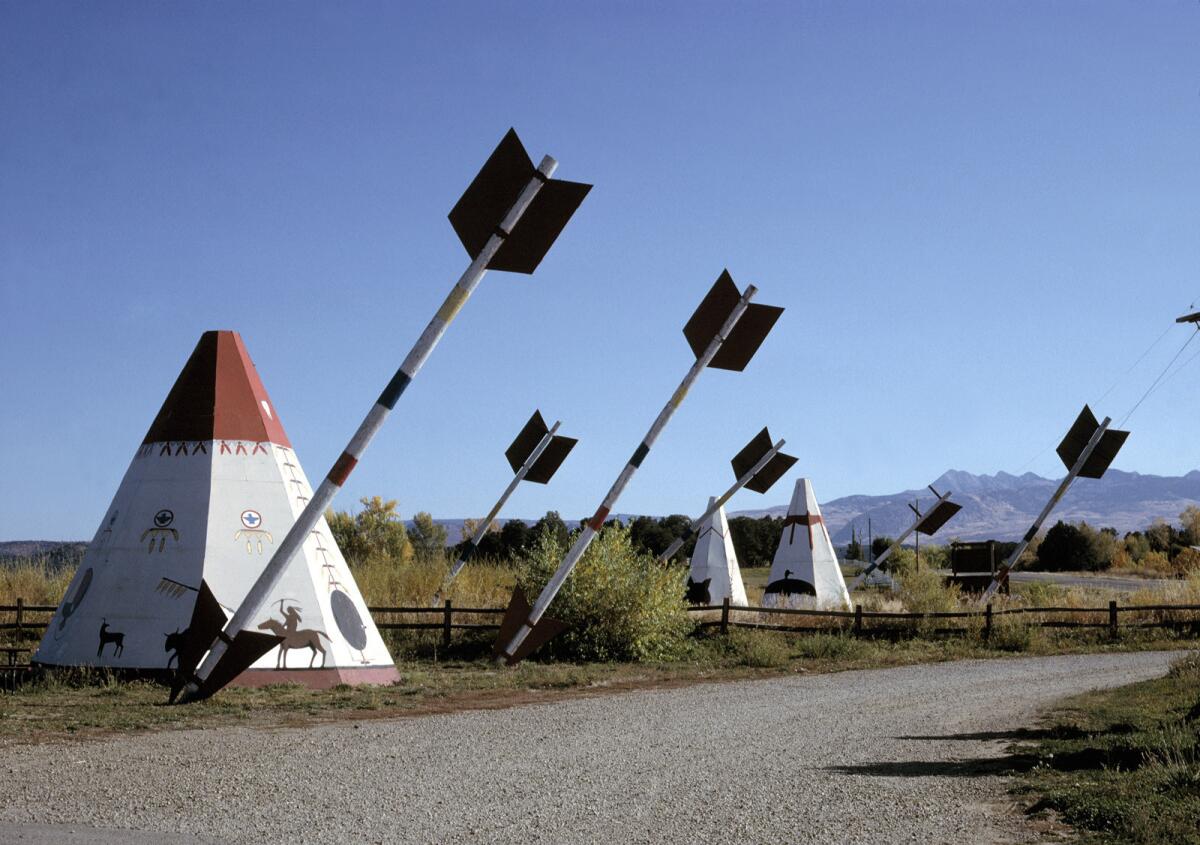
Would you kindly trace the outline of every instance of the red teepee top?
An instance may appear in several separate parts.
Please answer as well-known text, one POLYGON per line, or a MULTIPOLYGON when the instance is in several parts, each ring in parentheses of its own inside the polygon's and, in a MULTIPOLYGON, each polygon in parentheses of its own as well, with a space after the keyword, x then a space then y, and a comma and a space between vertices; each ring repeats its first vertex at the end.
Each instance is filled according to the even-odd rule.
POLYGON ((241 440, 273 443, 287 447, 291 445, 275 410, 238 333, 231 331, 208 331, 203 334, 172 388, 145 437, 143 443, 174 441, 241 440))

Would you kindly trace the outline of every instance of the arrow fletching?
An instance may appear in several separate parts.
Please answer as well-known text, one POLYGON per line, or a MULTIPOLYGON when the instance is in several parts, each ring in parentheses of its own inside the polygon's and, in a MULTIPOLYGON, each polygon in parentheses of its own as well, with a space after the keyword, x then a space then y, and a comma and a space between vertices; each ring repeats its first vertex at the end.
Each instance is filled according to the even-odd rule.
POLYGON ((514 591, 508 607, 500 626, 499 634, 493 649, 493 658, 504 656, 508 666, 515 665, 555 636, 565 630, 568 626, 559 620, 544 616, 533 626, 529 634, 513 654, 502 654, 503 644, 508 644, 529 618, 531 608, 521 588, 517 587, 514 591))
MULTIPOLYGON (((735 478, 740 478, 771 450, 773 444, 768 428, 764 427, 731 461, 735 478)), ((797 458, 780 452, 773 456, 761 470, 746 484, 744 488, 760 493, 766 493, 777 480, 793 466, 797 458)))
MULTIPOLYGON (((526 474, 523 480, 541 484, 547 484, 578 441, 578 439, 555 435, 526 474)), ((538 409, 533 414, 504 454, 514 472, 519 471, 545 436, 549 430, 538 409)))
POLYGON ((943 500, 928 511, 917 523, 914 527, 917 532, 930 536, 935 533, 955 515, 960 511, 962 506, 949 500, 943 500))
POLYGON ((550 430, 541 415, 540 410, 536 410, 531 417, 505 452, 505 456, 514 472, 521 468, 537 446, 550 430))
MULTIPOLYGON (((1089 406, 1085 405, 1065 437, 1056 449, 1057 453, 1068 470, 1073 466, 1100 425, 1089 406)), ((1107 429, 1078 473, 1082 477, 1098 479, 1102 477, 1129 435, 1128 431, 1107 429)))
MULTIPOLYGON (((538 172, 514 130, 510 129, 450 212, 449 219, 462 244, 472 259, 477 257, 489 239, 496 231, 526 185, 538 172)), ((533 273, 592 186, 587 184, 549 178, 544 184, 488 265, 489 269, 529 274, 533 273)))
POLYGON ((527 473, 524 480, 535 483, 544 484, 548 483, 578 441, 574 438, 555 435, 534 464, 527 473))
MULTIPOLYGON (((738 321, 708 366, 736 371, 744 369, 784 310, 779 307, 751 303, 738 321)), ((740 300, 741 294, 727 270, 724 270, 682 330, 695 356, 699 357, 709 345, 740 300)))

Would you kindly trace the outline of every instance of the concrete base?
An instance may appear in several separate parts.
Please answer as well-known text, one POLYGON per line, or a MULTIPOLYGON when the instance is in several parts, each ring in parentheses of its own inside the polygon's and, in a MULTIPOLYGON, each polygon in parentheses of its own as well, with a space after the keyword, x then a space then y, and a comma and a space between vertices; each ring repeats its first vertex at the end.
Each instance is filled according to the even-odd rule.
POLYGON ((341 684, 352 685, 373 685, 384 686, 394 684, 400 680, 400 675, 394 666, 376 666, 372 667, 344 667, 288 669, 273 670, 253 669, 245 671, 231 682, 231 686, 260 687, 272 684, 293 683, 313 689, 328 689, 341 684))

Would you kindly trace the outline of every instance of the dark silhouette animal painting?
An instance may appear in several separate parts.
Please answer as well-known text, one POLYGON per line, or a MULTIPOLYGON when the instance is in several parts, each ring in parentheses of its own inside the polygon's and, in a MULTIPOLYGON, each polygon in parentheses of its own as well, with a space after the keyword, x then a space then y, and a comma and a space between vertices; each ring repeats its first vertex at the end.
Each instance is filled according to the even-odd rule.
POLYGON ((326 651, 321 642, 321 637, 329 638, 325 632, 314 629, 289 630, 282 622, 272 619, 268 619, 257 626, 259 630, 267 630, 282 639, 277 660, 277 669, 287 668, 286 656, 288 651, 295 648, 311 648, 310 668, 313 668, 313 664, 318 653, 322 656, 322 668, 326 667, 326 651))
POLYGON ((707 605, 711 603, 711 596, 710 591, 711 577, 699 582, 695 582, 689 575, 687 583, 687 588, 685 597, 688 602, 695 605, 707 605))
POLYGON ((186 631, 181 631, 177 629, 175 632, 165 634, 165 641, 164 650, 171 653, 168 659, 167 668, 170 669, 173 663, 178 664, 180 650, 184 647, 185 643, 186 631))
POLYGON ((124 632, 109 631, 106 619, 103 619, 99 632, 99 646, 97 652, 97 657, 101 657, 105 646, 109 643, 114 644, 114 657, 120 657, 123 653, 124 632))
POLYGON ((807 581, 801 579, 791 578, 791 570, 785 570, 784 577, 768 584, 765 590, 765 594, 776 594, 786 597, 794 595, 803 595, 816 596, 815 586, 807 581))

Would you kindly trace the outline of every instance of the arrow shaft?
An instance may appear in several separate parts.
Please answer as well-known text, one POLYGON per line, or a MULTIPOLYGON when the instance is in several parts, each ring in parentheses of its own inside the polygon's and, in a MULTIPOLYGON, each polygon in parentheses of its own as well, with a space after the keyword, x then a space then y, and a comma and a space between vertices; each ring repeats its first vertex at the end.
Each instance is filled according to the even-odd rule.
POLYGON ((755 286, 749 285, 709 345, 693 364, 668 402, 657 416, 649 431, 615 481, 592 518, 585 526, 534 604, 527 619, 497 656, 497 663, 502 664, 518 649, 541 618, 600 529, 628 483, 702 371, 713 359, 738 321, 746 311, 757 290, 755 286))
POLYGON ((470 544, 464 551, 452 567, 443 582, 438 594, 442 595, 473 555, 479 544, 488 531, 489 527, 511 495, 549 445, 562 422, 557 420, 552 428, 542 438, 526 460, 518 470, 514 477, 491 510, 476 529, 470 540, 470 544))
POLYGON ((1041 528, 1042 524, 1067 491, 1079 474, 1111 423, 1111 418, 1105 417, 1092 436, 1056 490, 1015 549, 1005 560, 980 598, 980 603, 985 604, 992 599, 1012 568, 1041 528))
POLYGON ((781 439, 749 470, 734 482, 735 483, 711 504, 706 511, 692 521, 685 532, 672 543, 658 558, 658 562, 665 563, 679 550, 699 527, 741 489, 753 479, 785 445, 785 441, 781 439))
POLYGON ((489 263, 526 210, 546 179, 550 179, 558 164, 551 156, 545 156, 538 167, 539 175, 531 178, 495 232, 459 279, 355 432, 348 444, 282 541, 274 554, 216 640, 185 690, 181 700, 186 702, 194 699, 238 632, 246 628, 259 613, 264 603, 348 477, 408 385, 418 373, 457 314, 482 279, 489 263))

